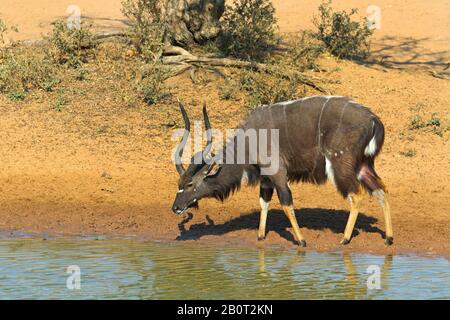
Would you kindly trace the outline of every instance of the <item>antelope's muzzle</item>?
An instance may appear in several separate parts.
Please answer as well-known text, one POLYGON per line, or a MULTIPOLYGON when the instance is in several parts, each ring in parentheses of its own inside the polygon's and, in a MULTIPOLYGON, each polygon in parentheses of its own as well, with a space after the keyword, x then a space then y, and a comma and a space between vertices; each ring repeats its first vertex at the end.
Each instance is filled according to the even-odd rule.
POLYGON ((173 206, 172 207, 173 214, 180 215, 187 211, 189 208, 198 207, 198 203, 197 199, 194 199, 187 204, 189 205, 183 206, 177 205, 175 202, 173 206))

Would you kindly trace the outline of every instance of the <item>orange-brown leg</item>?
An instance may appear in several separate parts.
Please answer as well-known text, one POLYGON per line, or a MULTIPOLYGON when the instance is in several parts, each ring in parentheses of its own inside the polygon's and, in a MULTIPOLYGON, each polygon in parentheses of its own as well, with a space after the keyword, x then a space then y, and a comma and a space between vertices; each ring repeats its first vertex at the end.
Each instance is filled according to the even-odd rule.
POLYGON ((295 215, 295 211, 294 211, 292 195, 288 182, 283 179, 285 181, 279 181, 274 183, 276 188, 278 197, 283 208, 284 212, 288 218, 292 226, 294 234, 295 239, 300 246, 306 246, 306 242, 300 231, 295 215))
POLYGON ((284 213, 285 213, 289 220, 293 228, 294 234, 294 236, 296 240, 300 245, 304 247, 306 246, 306 242, 303 236, 300 231, 295 215, 295 212, 293 206, 283 206, 284 213))
POLYGON ((393 243, 393 231, 391 217, 389 202, 388 203, 387 197, 385 193, 382 189, 376 189, 378 190, 374 190, 372 194, 377 200, 381 206, 383 210, 385 220, 386 230, 386 234, 385 241, 386 245, 392 245, 393 243))
POLYGON ((340 243, 344 245, 349 243, 353 232, 354 228, 358 215, 360 207, 360 203, 362 199, 362 193, 359 189, 356 193, 352 193, 348 195, 348 197, 350 204, 350 211, 348 220, 346 226, 343 239, 340 243))

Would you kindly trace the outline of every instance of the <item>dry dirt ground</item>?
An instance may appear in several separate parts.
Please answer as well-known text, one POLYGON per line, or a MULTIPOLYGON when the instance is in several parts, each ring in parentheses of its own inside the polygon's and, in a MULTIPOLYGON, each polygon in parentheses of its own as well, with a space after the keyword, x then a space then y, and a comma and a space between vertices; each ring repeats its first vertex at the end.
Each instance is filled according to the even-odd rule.
MULTIPOLYGON (((87 83, 84 94, 74 98, 63 112, 55 112, 51 101, 36 99, 13 103, 0 96, 0 126, 2 134, 0 141, 0 230, 13 235, 24 232, 40 235, 91 235, 134 236, 144 239, 227 242, 261 246, 270 244, 293 246, 289 224, 275 199, 269 216, 267 241, 261 243, 256 240, 259 201, 257 189, 244 188, 223 204, 210 200, 203 200, 191 220, 185 221, 171 213, 170 208, 177 189, 177 175, 169 157, 175 142, 171 140, 172 128, 167 126, 169 121, 180 121, 174 98, 154 107, 143 106, 125 107, 108 98, 108 86, 91 91, 87 83)), ((387 253, 410 252, 429 253, 450 256, 450 181, 449 130, 440 137, 429 130, 408 130, 410 119, 420 112, 427 120, 435 112, 446 126, 450 123, 450 82, 447 78, 450 52, 450 3, 443 1, 428 2, 420 0, 397 1, 377 0, 382 12, 381 29, 376 31, 370 63, 362 64, 325 58, 320 62, 323 68, 334 71, 327 75, 336 83, 328 85, 332 94, 349 96, 373 109, 385 123, 387 134, 384 149, 377 161, 377 170, 389 188, 395 237, 393 246, 385 247, 382 239, 384 227, 382 212, 372 199, 367 198, 357 222, 355 236, 349 246, 339 246, 348 213, 348 204, 330 186, 297 185, 293 188, 297 217, 308 244, 307 250, 337 250, 387 253), (414 150, 416 155, 409 158, 399 153, 414 150)), ((8 24, 17 24, 19 31, 13 39, 35 39, 48 32, 50 22, 65 15, 66 8, 72 1, 1 0, 0 15, 8 24)), ((219 100, 215 84, 195 85, 184 75, 170 81, 178 96, 188 105, 191 118, 200 118, 200 105, 203 98, 207 98, 212 124, 219 128, 233 128, 245 114, 239 103, 219 100)), ((292 32, 311 27, 310 21, 320 1, 276 0, 281 32, 292 32)), ((119 28, 123 23, 119 0, 104 0, 94 1, 77 0, 83 15, 92 19, 100 29, 119 28)), ((366 1, 335 1, 338 8, 358 7, 363 14, 370 3, 366 1)))

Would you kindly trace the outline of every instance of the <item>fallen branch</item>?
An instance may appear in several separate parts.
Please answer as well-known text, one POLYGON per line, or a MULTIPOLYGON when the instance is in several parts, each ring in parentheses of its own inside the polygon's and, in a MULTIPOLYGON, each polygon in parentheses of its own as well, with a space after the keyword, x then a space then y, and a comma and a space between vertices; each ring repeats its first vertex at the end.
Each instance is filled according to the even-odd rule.
POLYGON ((120 31, 108 31, 106 32, 99 32, 94 34, 93 37, 94 40, 100 40, 109 38, 114 37, 129 37, 130 35, 131 34, 126 32, 120 31))
MULTIPOLYGON (((164 47, 161 60, 163 65, 170 66, 167 75, 168 78, 176 76, 194 68, 205 68, 214 71, 220 75, 225 77, 224 73, 216 68, 221 67, 244 68, 260 72, 271 73, 276 69, 272 66, 260 63, 245 61, 229 58, 217 57, 197 56, 192 54, 183 48, 176 46, 168 45, 164 47)), ((291 70, 282 75, 283 78, 288 79, 296 78, 298 81, 323 93, 328 93, 326 89, 317 84, 320 80, 306 75, 297 71, 291 70)), ((129 33, 118 31, 95 34, 95 39, 99 40, 114 37, 128 37, 129 33)), ((145 75, 151 72, 152 66, 143 66, 140 71, 140 76, 145 77, 145 75)))
POLYGON ((182 47, 174 46, 169 45, 164 47, 163 52, 164 55, 178 55, 193 56, 192 54, 183 48, 182 47))
MULTIPOLYGON (((265 64, 245 61, 227 58, 201 57, 192 55, 191 53, 172 56, 163 56, 162 61, 164 65, 173 65, 186 64, 195 65, 201 67, 225 67, 244 68, 267 73, 273 72, 275 68, 265 64)), ((320 79, 315 79, 300 72, 292 70, 281 76, 286 79, 291 79, 295 78, 302 83, 315 89, 323 93, 327 93, 327 90, 316 83, 320 79)))

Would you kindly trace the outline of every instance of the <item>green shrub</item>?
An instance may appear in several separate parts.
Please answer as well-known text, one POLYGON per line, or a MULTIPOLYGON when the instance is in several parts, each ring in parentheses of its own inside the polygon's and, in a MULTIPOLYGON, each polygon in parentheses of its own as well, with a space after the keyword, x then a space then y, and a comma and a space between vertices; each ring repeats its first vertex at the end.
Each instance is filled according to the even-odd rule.
POLYGON ((444 133, 448 130, 448 126, 446 129, 442 124, 441 119, 440 119, 438 114, 437 113, 433 113, 430 120, 426 123, 427 128, 428 127, 431 127, 432 132, 437 135, 442 137, 444 133))
POLYGON ((0 92, 8 94, 12 100, 18 100, 19 95, 23 99, 25 94, 32 89, 41 89, 45 91, 51 91, 59 82, 57 70, 52 62, 48 58, 42 50, 38 48, 27 48, 18 47, 5 49, 0 57, 0 92))
POLYGON ((335 56, 339 58, 350 59, 364 59, 368 56, 370 44, 369 38, 373 34, 373 30, 369 29, 366 24, 366 18, 362 21, 353 21, 352 16, 357 13, 357 9, 353 9, 349 12, 343 11, 334 12, 331 6, 331 0, 322 3, 319 7, 319 16, 314 18, 313 22, 317 29, 315 37, 320 40, 328 51, 335 56))
POLYGON ((427 122, 427 126, 438 127, 442 126, 441 125, 441 121, 437 113, 433 113, 430 120, 427 122))
POLYGON ((157 62, 162 54, 164 44, 165 26, 162 19, 162 15, 159 0, 122 0, 122 12, 131 22, 131 40, 137 51, 144 59, 147 62, 157 62))
POLYGON ((17 27, 18 26, 12 26, 8 27, 1 18, 0 21, 0 50, 4 45, 8 44, 7 41, 8 43, 6 36, 8 32, 8 31, 17 32, 19 31, 17 27))
POLYGON ((222 30, 217 40, 217 46, 224 54, 245 60, 254 61, 263 61, 270 53, 279 42, 279 38, 276 33, 276 25, 275 10, 270 0, 234 0, 232 6, 226 6, 222 23, 222 30))
POLYGON ((144 102, 150 105, 154 104, 166 97, 170 94, 164 82, 166 74, 163 68, 159 65, 155 63, 152 68, 147 74, 147 76, 141 79, 138 85, 138 90, 144 102))
POLYGON ((67 64, 71 67, 78 68, 87 61, 90 55, 92 55, 96 45, 91 30, 91 25, 82 20, 79 28, 70 28, 65 21, 60 20, 53 23, 53 31, 47 39, 51 45, 49 52, 54 61, 60 64, 67 64))
POLYGON ((420 115, 415 115, 410 121, 409 125, 409 129, 411 130, 415 130, 420 129, 426 127, 426 125, 423 121, 420 115))
POLYGON ((297 90, 299 83, 298 79, 293 78, 287 79, 277 72, 272 72, 271 74, 254 72, 252 71, 243 71, 239 82, 241 90, 245 91, 248 95, 247 103, 248 107, 253 108, 262 105, 277 103, 278 102, 291 100, 297 98, 298 94, 297 90))
POLYGON ((6 25, 2 19, 0 19, 0 46, 2 46, 5 42, 5 35, 7 30, 7 26, 6 25))
POLYGON ((10 91, 7 95, 8 99, 15 102, 19 101, 23 101, 24 100, 26 96, 25 92, 21 91, 10 91))
POLYGON ((237 84, 234 80, 226 79, 223 85, 219 87, 219 98, 223 100, 231 100, 236 99, 237 95, 239 91, 239 88, 237 84))
POLYGON ((442 137, 444 133, 450 130, 450 126, 446 127, 443 124, 438 114, 437 113, 433 113, 428 121, 424 121, 420 115, 416 115, 410 120, 409 127, 410 130, 417 130, 426 128, 431 129, 431 132, 442 137))
POLYGON ((400 155, 406 156, 404 157, 414 157, 416 154, 417 153, 415 149, 409 149, 405 151, 402 151, 401 150, 400 155))
POLYGON ((27 92, 33 89, 41 89, 50 92, 59 81, 57 77, 57 70, 45 53, 42 47, 37 46, 30 48, 16 45, 10 46, 5 46, 5 40, 4 35, 8 30, 17 31, 17 28, 8 28, 0 19, 0 93, 5 93, 11 101, 20 101, 25 99, 27 92))
POLYGON ((293 36, 286 38, 287 49, 282 55, 282 59, 278 59, 279 64, 283 64, 287 68, 291 68, 298 71, 302 72, 306 70, 320 70, 317 61, 318 57, 323 53, 324 49, 320 42, 312 36, 310 32, 303 32, 299 35, 293 36))
POLYGON ((60 112, 63 110, 64 106, 66 106, 68 102, 64 94, 64 90, 59 90, 55 100, 54 103, 54 110, 58 112, 60 112))

